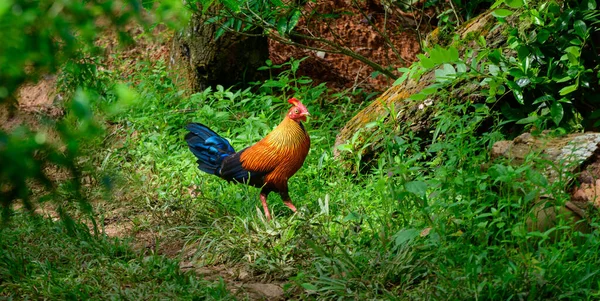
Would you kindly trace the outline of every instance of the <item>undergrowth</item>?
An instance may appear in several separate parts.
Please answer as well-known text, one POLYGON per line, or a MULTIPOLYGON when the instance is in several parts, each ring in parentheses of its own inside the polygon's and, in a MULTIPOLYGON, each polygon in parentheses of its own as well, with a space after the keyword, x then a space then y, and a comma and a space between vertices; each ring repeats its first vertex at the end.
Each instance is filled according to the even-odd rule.
MULTIPOLYGON (((507 117, 485 105, 473 103, 469 99, 437 103, 430 142, 414 135, 400 119, 393 125, 384 119, 367 125, 385 133, 382 150, 366 173, 348 174, 332 153, 337 132, 361 107, 348 92, 333 94, 323 85, 314 85, 311 79, 295 75, 301 60, 277 66, 268 61, 264 68, 283 73, 243 90, 218 87, 192 94, 179 90, 163 61, 138 63, 130 74, 120 74, 94 69, 102 93, 75 92, 74 112, 97 118, 93 121, 103 125, 107 134, 102 138, 79 140, 100 176, 94 179, 113 190, 91 189, 89 199, 108 199, 94 204, 100 217, 107 218, 118 213, 132 225, 132 234, 150 232, 159 237, 154 250, 133 251, 127 242, 89 233, 87 226, 76 223, 69 226, 16 213, 9 227, 0 228, 0 296, 37 299, 119 299, 231 299, 231 282, 202 280, 199 276, 179 271, 179 260, 189 261, 196 266, 221 265, 249 270, 252 281, 283 283, 287 299, 303 300, 376 299, 594 299, 599 297, 600 279, 597 268, 600 263, 600 243, 597 231, 575 232, 567 218, 559 215, 553 228, 533 229, 527 225, 533 217, 532 210, 543 196, 547 207, 562 208, 569 199, 566 180, 549 182, 538 167, 548 165, 533 154, 520 165, 490 158, 489 151, 494 143, 505 138, 500 127, 507 117), (311 150, 302 168, 290 181, 290 195, 299 212, 294 215, 275 194, 268 200, 275 219, 268 222, 261 212, 258 189, 226 182, 197 170, 197 165, 184 140, 186 123, 201 122, 229 140, 237 151, 260 140, 280 122, 292 95, 302 100, 311 114, 306 126, 311 137, 311 150), (161 243, 179 246, 179 258, 170 260, 162 255, 161 243)), ((524 112, 527 123, 564 125, 563 109, 574 112, 568 122, 576 122, 576 113, 567 102, 544 99, 554 111, 540 105, 524 112)), ((451 77, 465 69, 452 54, 452 66, 446 60, 432 65, 444 65, 436 74, 451 77)), ((593 214, 588 220, 593 230, 599 224, 593 214)), ((64 122, 78 123, 79 118, 67 115, 64 122)), ((579 84, 580 75, 568 78, 579 84)), ((361 162, 360 152, 355 152, 356 162, 361 162)), ((507 77, 499 72, 493 80, 507 77)), ((428 91, 443 94, 444 88, 428 91)), ((529 51, 522 60, 529 61, 529 51)))
MULTIPOLYGON (((163 63, 141 63, 123 85, 119 85, 104 98, 90 99, 92 109, 105 115, 108 135, 104 139, 86 140, 99 174, 109 176, 114 187, 112 200, 95 206, 103 218, 111 215, 116 207, 124 209, 136 232, 157 232, 162 241, 182 246, 180 260, 187 260, 198 266, 222 265, 247 269, 256 281, 283 281, 287 299, 498 299, 597 298, 600 278, 595 267, 600 263, 598 234, 571 232, 568 222, 559 217, 557 227, 541 232, 525 228, 535 200, 543 193, 553 195, 552 205, 560 207, 569 199, 562 189, 565 183, 551 184, 534 167, 540 163, 533 156, 519 167, 499 160, 491 164, 488 151, 493 143, 503 138, 496 125, 478 137, 471 134, 485 120, 501 120, 491 110, 467 102, 439 107, 433 143, 425 143, 409 133, 398 137, 383 121, 369 125, 389 132, 385 149, 368 174, 347 175, 331 154, 337 129, 358 109, 347 94, 329 95, 325 89, 311 90, 309 81, 300 84, 296 78, 286 91, 272 89, 278 85, 268 83, 268 93, 218 88, 188 95, 177 89, 163 63), (295 215, 274 195, 269 201, 275 220, 266 221, 260 209, 257 189, 230 183, 200 172, 183 139, 187 122, 202 122, 229 139, 237 150, 258 141, 279 123, 287 107, 280 93, 301 98, 312 114, 306 126, 312 138, 311 151, 302 169, 290 181, 290 193, 300 211, 295 215), (335 104, 320 101, 320 97, 339 99, 335 104), (116 110, 99 110, 110 103, 116 110)), ((179 271, 177 261, 160 257, 160 246, 144 258, 123 242, 89 234, 84 226, 75 225, 77 231, 66 237, 61 224, 19 215, 12 221, 24 226, 3 229, 0 295, 39 298, 102 298, 117 296, 129 299, 198 296, 229 299, 227 282, 210 283, 179 271)))

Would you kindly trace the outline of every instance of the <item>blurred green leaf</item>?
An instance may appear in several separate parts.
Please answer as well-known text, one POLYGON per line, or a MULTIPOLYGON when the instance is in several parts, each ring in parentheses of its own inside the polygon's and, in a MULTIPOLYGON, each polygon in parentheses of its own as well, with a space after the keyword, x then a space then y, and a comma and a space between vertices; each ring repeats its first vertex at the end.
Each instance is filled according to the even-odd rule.
POLYGON ((578 20, 574 22, 574 26, 575 32, 579 37, 584 38, 587 34, 587 27, 584 21, 580 20, 578 20))
POLYGON ((288 26, 287 31, 288 29, 288 32, 294 29, 298 23, 302 14, 302 13, 299 9, 295 9, 292 14, 289 20, 288 26))
POLYGON ((410 228, 411 229, 403 229, 399 231, 394 235, 394 239, 395 247, 397 248, 406 245, 416 238, 419 237, 420 232, 419 230, 410 228))
POLYGON ((498 18, 504 18, 511 15, 513 12, 513 11, 505 9, 497 9, 492 12, 492 15, 498 18))
POLYGON ((561 90, 560 88, 559 94, 562 96, 569 94, 577 90, 578 86, 577 84, 573 84, 562 88, 561 90))
POLYGON ((409 192, 414 194, 420 197, 424 197, 426 193, 428 185, 424 182, 420 181, 413 181, 405 183, 405 189, 409 192))
POLYGON ((521 8, 523 5, 523 0, 506 0, 505 3, 507 5, 511 8, 516 9, 521 8))
POLYGON ((551 117, 555 124, 558 126, 563 118, 564 114, 564 111, 562 103, 558 102, 552 102, 550 107, 551 113, 551 117))

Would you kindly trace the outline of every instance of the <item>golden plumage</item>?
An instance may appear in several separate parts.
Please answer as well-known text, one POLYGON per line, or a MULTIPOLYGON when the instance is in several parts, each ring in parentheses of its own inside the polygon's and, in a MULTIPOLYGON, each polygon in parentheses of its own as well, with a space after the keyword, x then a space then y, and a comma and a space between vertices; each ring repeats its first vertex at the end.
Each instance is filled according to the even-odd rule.
POLYGON ((310 147, 310 139, 300 122, 294 121, 287 116, 275 129, 259 142, 243 151, 240 157, 240 161, 244 169, 251 171, 262 172, 266 172, 262 181, 266 188, 276 192, 282 193, 282 197, 286 202, 289 198, 287 191, 287 180, 296 173, 303 164, 310 147))
POLYGON ((189 124, 187 128, 191 131, 186 136, 186 140, 192 152, 198 159, 198 168, 208 173, 213 174, 227 180, 250 185, 261 188, 260 198, 266 215, 270 220, 270 214, 266 202, 269 192, 276 192, 280 194, 284 203, 292 210, 296 211, 295 207, 291 202, 288 192, 288 181, 302 166, 310 148, 310 139, 302 123, 309 113, 305 106, 295 98, 287 100, 293 105, 281 123, 264 138, 252 146, 238 152, 233 149, 229 142, 204 125, 197 123, 189 124))

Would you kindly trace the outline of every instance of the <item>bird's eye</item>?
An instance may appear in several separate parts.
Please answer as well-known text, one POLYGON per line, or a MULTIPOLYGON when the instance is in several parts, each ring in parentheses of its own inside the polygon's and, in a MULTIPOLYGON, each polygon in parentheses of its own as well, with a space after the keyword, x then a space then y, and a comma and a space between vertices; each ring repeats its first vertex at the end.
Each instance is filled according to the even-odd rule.
POLYGON ((296 108, 294 111, 295 114, 298 114, 299 112, 298 108, 297 110, 296 108))

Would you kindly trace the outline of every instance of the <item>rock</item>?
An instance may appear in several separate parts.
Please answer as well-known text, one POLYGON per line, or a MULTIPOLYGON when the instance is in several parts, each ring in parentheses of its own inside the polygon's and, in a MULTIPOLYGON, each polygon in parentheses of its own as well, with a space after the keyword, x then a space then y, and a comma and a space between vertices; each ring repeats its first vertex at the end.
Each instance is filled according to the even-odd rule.
MULTIPOLYGON (((558 208, 552 205, 551 202, 546 202, 542 201, 535 205, 532 211, 535 217, 526 219, 527 231, 535 231, 544 232, 556 226, 557 216, 561 216, 573 226, 569 231, 577 231, 583 233, 590 233, 591 228, 586 219, 585 213, 577 206, 571 202, 567 202, 564 207, 560 207, 558 208)), ((564 230, 562 230, 551 232, 551 238, 555 239, 560 235, 564 235, 564 230)))
MULTIPOLYGON (((561 166, 562 174, 575 173, 581 166, 583 162, 593 157, 594 153, 598 148, 600 141, 600 133, 587 133, 571 134, 563 137, 551 138, 535 138, 529 133, 524 133, 516 138, 512 141, 500 141, 495 143, 492 148, 491 155, 492 159, 503 157, 510 159, 515 165, 519 165, 523 163, 526 157, 532 153, 539 153, 542 158, 552 162, 557 166, 561 166)), ((546 177, 551 184, 560 178, 555 168, 549 166, 541 171, 546 177)))
POLYGON ((279 285, 267 283, 250 283, 243 286, 248 289, 253 291, 258 294, 265 297, 268 300, 283 300, 284 292, 282 288, 279 285))
MULTIPOLYGON (((492 159, 504 158, 509 159, 511 164, 520 165, 532 154, 538 155, 540 159, 549 162, 537 170, 546 177, 550 186, 558 181, 564 181, 564 188, 568 189, 577 182, 582 183, 580 187, 576 187, 573 191, 571 200, 565 203, 564 207, 554 206, 553 198, 548 194, 541 196, 532 209, 533 218, 526 220, 527 230, 544 232, 554 227, 556 223, 557 216, 562 216, 574 226, 571 230, 589 234, 591 228, 587 220, 589 210, 600 206, 600 133, 584 133, 572 134, 561 137, 535 137, 529 133, 525 133, 511 141, 500 141, 494 144, 491 153, 492 159), (568 175, 577 174, 580 170, 584 171, 576 178, 568 179, 568 175)), ((561 233, 552 233, 554 238, 561 233)))

